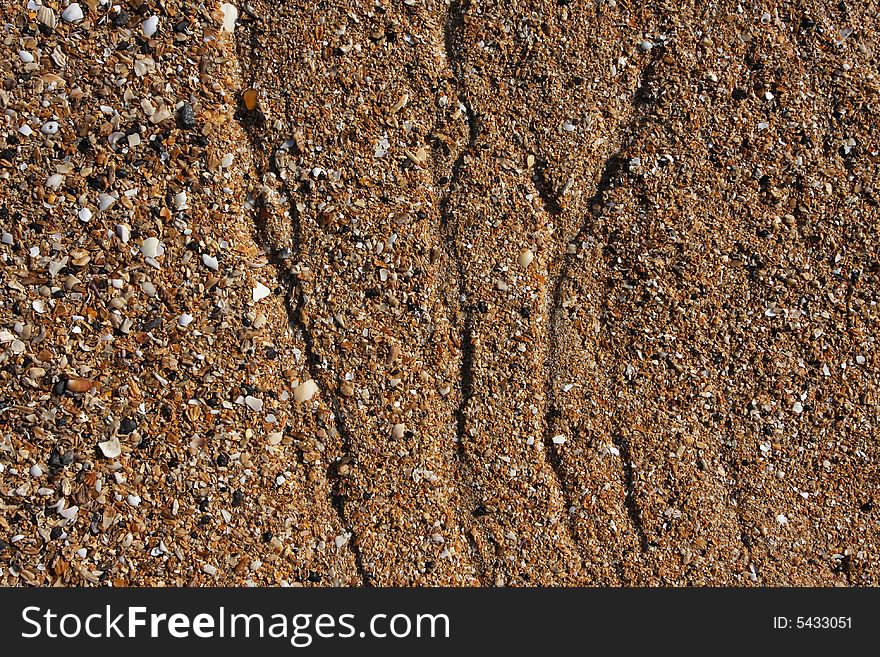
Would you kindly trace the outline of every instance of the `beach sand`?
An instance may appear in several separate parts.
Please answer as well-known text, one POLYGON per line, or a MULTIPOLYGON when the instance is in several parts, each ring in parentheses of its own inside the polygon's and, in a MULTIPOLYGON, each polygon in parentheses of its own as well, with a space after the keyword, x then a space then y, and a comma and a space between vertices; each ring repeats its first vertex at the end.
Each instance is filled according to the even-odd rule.
POLYGON ((878 396, 880 99, 876 2, 626 2, 613 0, 236 2, 15 0, 1 7, 0 229, 0 583, 7 585, 843 586, 880 584, 878 396))

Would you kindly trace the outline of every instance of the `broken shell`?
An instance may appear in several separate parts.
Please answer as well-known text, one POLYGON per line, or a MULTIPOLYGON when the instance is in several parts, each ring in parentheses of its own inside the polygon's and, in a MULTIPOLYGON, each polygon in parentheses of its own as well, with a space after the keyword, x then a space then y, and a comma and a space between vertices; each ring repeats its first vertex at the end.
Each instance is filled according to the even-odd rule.
POLYGON ((253 289, 252 293, 253 301, 257 302, 271 295, 271 290, 263 284, 258 282, 253 289))
POLYGON ((119 439, 114 437, 106 441, 99 443, 98 446, 103 454, 107 458, 117 458, 121 453, 121 445, 119 439))
POLYGON ((141 250, 144 256, 150 258, 156 258, 164 253, 164 249, 158 239, 154 237, 150 237, 145 239, 141 247, 141 250))
POLYGON ((305 402, 311 400, 318 391, 318 384, 312 379, 308 379, 295 388, 294 393, 294 398, 296 402, 305 402))
POLYGON ((234 32, 238 15, 238 9, 233 5, 227 2, 222 4, 221 9, 223 13, 223 30, 227 32, 234 32))

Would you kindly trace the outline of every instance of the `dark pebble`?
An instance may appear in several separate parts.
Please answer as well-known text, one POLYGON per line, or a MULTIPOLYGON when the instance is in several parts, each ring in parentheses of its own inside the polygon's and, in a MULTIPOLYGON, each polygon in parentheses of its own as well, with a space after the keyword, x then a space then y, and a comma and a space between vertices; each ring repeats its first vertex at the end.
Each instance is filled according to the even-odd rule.
POLYGON ((308 581, 315 583, 320 582, 322 578, 321 574, 316 572, 310 572, 308 576, 308 581))
POLYGON ((60 538, 63 534, 63 530, 60 526, 56 526, 51 529, 50 536, 51 540, 56 540, 60 538))
POLYGON ((113 18, 113 25, 118 28, 125 27, 128 23, 130 19, 130 15, 123 11, 122 11, 113 18))
POLYGON ((61 457, 61 465, 66 466, 71 464, 75 461, 76 453, 72 450, 67 450, 61 457))
POLYGON ((123 435, 128 435, 132 433, 138 426, 137 421, 131 418, 126 418, 121 421, 119 428, 119 433, 123 435))
POLYGON ((216 460, 217 465, 221 467, 226 467, 229 463, 229 457, 225 454, 220 454, 216 460))
POLYGON ((244 494, 240 490, 236 490, 233 494, 232 499, 232 506, 237 507, 242 505, 244 498, 244 494))
POLYGON ((0 552, 2 552, 8 548, 10 544, 3 540, 0 540, 0 552))
POLYGON ((62 454, 60 452, 57 448, 53 448, 50 454, 48 461, 49 466, 52 467, 59 468, 63 466, 63 463, 61 459, 62 454))
POLYGON ((145 323, 142 326, 142 330, 146 332, 150 331, 156 328, 162 324, 162 319, 159 317, 157 317, 145 323))
POLYGON ((195 113, 191 104, 185 101, 178 110, 178 124, 181 129, 189 129, 194 128, 196 124, 195 113))

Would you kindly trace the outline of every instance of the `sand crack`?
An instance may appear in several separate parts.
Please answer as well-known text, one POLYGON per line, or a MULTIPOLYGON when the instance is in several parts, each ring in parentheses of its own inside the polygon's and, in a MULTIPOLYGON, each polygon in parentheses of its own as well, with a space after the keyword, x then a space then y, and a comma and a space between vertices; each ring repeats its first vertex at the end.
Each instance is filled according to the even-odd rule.
MULTIPOLYGON (((468 2, 455 1, 450 4, 443 28, 443 43, 446 59, 457 85, 457 98, 464 107, 468 131, 468 142, 462 147, 453 164, 449 182, 440 203, 441 230, 448 259, 455 264, 457 295, 459 301, 461 329, 460 338, 461 360, 459 376, 460 398, 455 414, 457 442, 455 460, 457 486, 461 497, 473 497, 473 493, 466 495, 463 482, 473 481, 472 468, 464 447, 467 434, 466 419, 466 407, 473 394, 474 362, 472 312, 466 301, 465 276, 454 232, 451 227, 450 217, 454 209, 450 207, 451 199, 466 168, 468 156, 473 152, 479 133, 478 118, 467 98, 461 70, 460 40, 464 24, 464 14, 467 9, 468 2)), ((473 534, 473 523, 466 517, 470 510, 461 508, 458 512, 480 580, 484 584, 491 584, 485 560, 473 534)), ((471 499, 472 512, 476 513, 475 500, 471 499)))
MULTIPOLYGON (((268 225, 260 218, 266 202, 263 196, 258 197, 254 213, 255 241, 264 248, 271 262, 278 272, 279 283, 285 290, 285 306, 291 331, 302 336, 304 342, 308 376, 319 382, 320 362, 315 350, 313 337, 304 318, 306 297, 290 268, 289 258, 298 256, 302 249, 303 238, 298 212, 293 201, 295 197, 294 190, 285 182, 283 186, 288 202, 288 213, 292 226, 292 250, 274 244, 268 225)), ((351 552, 362 585, 369 586, 371 578, 365 567, 358 544, 359 540, 354 527, 347 517, 344 506, 345 499, 339 488, 339 478, 335 473, 335 464, 331 463, 326 472, 327 481, 331 483, 328 498, 342 528, 350 536, 346 544, 351 552)), ((265 120, 260 112, 253 115, 241 115, 240 120, 245 133, 249 139, 254 166, 258 168, 259 178, 265 173, 272 173, 278 180, 282 179, 272 157, 266 157, 263 145, 266 140, 263 131, 265 120)), ((253 84, 255 76, 253 57, 257 37, 258 23, 253 23, 248 31, 248 48, 244 47, 242 38, 237 39, 239 63, 239 70, 245 70, 241 62, 246 62, 251 78, 249 85, 253 84)), ((351 452, 351 442, 340 408, 337 392, 332 392, 331 399, 334 426, 341 439, 343 452, 351 452)), ((322 389, 327 392, 335 389, 322 381, 322 389)))
MULTIPOLYGON (((559 272, 550 285, 551 293, 549 297, 548 320, 547 357, 544 364, 548 387, 545 404, 545 445, 549 460, 555 471, 567 503, 571 504, 565 486, 567 473, 553 441, 553 420, 561 414, 552 383, 559 365, 554 360, 554 354, 558 354, 562 317, 563 287, 570 278, 571 270, 577 259, 573 253, 561 256, 561 262, 555 267, 559 272)), ((616 149, 605 161, 593 194, 586 203, 593 213, 601 212, 607 194, 614 186, 620 175, 624 162, 621 155, 637 126, 644 122, 645 114, 639 108, 639 103, 654 73, 659 54, 656 50, 640 76, 640 81, 633 98, 634 111, 632 117, 618 129, 622 136, 616 149)), ((624 507, 644 553, 649 547, 639 507, 635 497, 635 487, 629 442, 617 431, 613 431, 610 437, 621 458, 624 487, 624 507)), ((536 187, 548 211, 559 206, 559 200, 539 168, 536 174, 536 187)), ((575 236, 566 242, 576 245, 583 241, 589 231, 594 214, 587 214, 575 236)), ((621 565, 618 569, 618 577, 624 582, 624 575, 621 565)), ((572 534, 576 535, 573 519, 570 519, 572 534)))

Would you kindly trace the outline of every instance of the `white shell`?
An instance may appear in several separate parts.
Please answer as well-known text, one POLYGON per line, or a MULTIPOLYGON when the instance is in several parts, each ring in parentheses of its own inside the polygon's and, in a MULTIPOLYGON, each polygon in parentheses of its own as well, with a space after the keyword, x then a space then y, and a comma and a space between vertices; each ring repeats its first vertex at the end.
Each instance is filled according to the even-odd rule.
POLYGON ((141 247, 142 254, 148 258, 156 258, 164 253, 164 248, 158 239, 154 237, 149 237, 144 240, 141 247))
POLYGON ((69 23, 81 21, 84 17, 82 9, 78 3, 72 3, 62 12, 61 16, 64 21, 69 23))
POLYGON ((318 391, 319 389, 317 383, 312 379, 308 379, 295 388, 294 393, 294 399, 298 402, 305 402, 311 400, 318 391))
POLYGON ((156 16, 151 16, 142 22, 142 31, 145 37, 150 37, 156 33, 158 29, 159 23, 159 18, 156 16))
POLYGON ((271 295, 271 290, 263 284, 258 282, 254 288, 252 293, 254 302, 257 302, 271 295))
POLYGON ((234 32, 238 15, 238 9, 233 5, 229 3, 224 3, 221 7, 223 14, 223 30, 227 32, 234 32))
POLYGON ((106 441, 99 443, 98 446, 103 454, 107 458, 117 458, 121 453, 121 445, 118 438, 114 437, 106 441))

